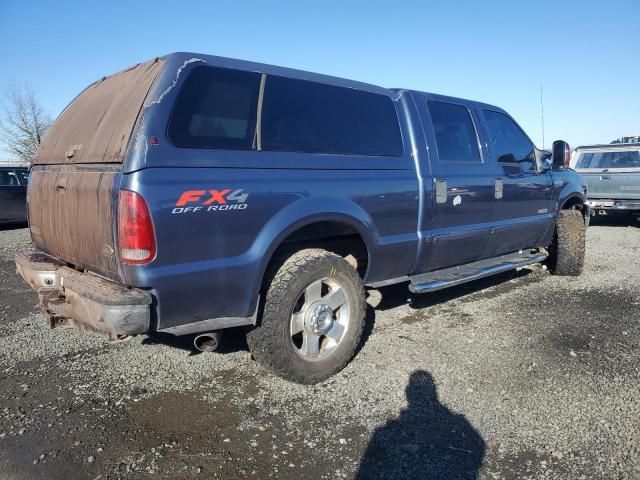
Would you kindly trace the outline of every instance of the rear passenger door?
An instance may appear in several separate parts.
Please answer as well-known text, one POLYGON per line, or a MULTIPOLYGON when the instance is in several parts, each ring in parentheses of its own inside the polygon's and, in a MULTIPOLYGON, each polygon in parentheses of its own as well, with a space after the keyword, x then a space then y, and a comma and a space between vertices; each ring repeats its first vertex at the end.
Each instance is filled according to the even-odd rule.
POLYGON ((488 138, 488 146, 492 159, 494 179, 493 231, 486 253, 489 257, 515 252, 521 249, 537 247, 550 225, 552 217, 552 179, 549 171, 540 171, 537 164, 534 145, 518 125, 504 112, 483 107, 481 113, 488 138))
POLYGON ((481 145, 481 134, 472 105, 468 102, 435 96, 425 96, 425 101, 420 109, 429 151, 429 158, 433 185, 425 186, 425 194, 432 198, 426 213, 429 248, 421 263, 421 272, 431 271, 472 262, 482 258, 491 232, 491 213, 493 197, 493 188, 491 172, 481 145))

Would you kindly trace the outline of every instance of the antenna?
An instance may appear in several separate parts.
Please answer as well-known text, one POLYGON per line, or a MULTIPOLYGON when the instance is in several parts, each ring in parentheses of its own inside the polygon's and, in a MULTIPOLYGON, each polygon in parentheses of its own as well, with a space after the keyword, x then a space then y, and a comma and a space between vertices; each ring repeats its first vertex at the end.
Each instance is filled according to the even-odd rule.
POLYGON ((544 116, 543 95, 543 85, 541 81, 540 83, 540 97, 541 115, 541 119, 542 141, 542 148, 544 151, 545 145, 545 137, 544 120, 544 116))

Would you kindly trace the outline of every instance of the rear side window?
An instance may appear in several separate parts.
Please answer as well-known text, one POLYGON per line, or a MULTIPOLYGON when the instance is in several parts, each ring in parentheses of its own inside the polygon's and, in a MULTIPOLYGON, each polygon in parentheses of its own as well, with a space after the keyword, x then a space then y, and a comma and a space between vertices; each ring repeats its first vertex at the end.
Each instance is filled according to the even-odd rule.
POLYGON ((169 124, 168 133, 171 142, 178 147, 227 149, 252 149, 256 128, 256 117, 261 75, 257 73, 212 67, 195 67, 184 83, 175 104, 169 124))
POLYGON ((403 152, 402 140, 397 115, 392 100, 386 96, 358 90, 275 76, 267 76, 261 119, 261 150, 353 155, 386 156, 400 156, 403 152))
POLYGON ((621 168, 640 168, 640 152, 636 151, 618 151, 614 152, 586 152, 581 154, 576 164, 576 168, 581 169, 593 168, 598 169, 621 168))
POLYGON ((445 162, 456 162, 477 163, 481 162, 476 132, 469 112, 466 106, 437 101, 428 101, 428 106, 432 121, 435 134, 439 159, 445 162))
POLYGON ((20 186, 17 175, 14 172, 5 170, 0 172, 0 186, 20 186))
POLYGON ((523 170, 533 170, 537 169, 533 144, 531 142, 517 124, 507 116, 501 113, 490 110, 483 110, 484 115, 487 122, 492 146, 495 157, 499 163, 518 163, 523 170))

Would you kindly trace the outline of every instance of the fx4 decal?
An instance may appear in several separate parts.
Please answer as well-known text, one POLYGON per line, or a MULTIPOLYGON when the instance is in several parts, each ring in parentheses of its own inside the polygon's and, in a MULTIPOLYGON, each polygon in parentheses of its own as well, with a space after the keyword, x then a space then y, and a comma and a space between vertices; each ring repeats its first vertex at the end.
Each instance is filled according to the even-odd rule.
POLYGON ((247 200, 250 194, 244 193, 243 189, 232 190, 226 189, 194 190, 184 191, 176 202, 171 214, 175 214, 192 213, 202 211, 210 212, 215 211, 243 210, 248 207, 247 200))

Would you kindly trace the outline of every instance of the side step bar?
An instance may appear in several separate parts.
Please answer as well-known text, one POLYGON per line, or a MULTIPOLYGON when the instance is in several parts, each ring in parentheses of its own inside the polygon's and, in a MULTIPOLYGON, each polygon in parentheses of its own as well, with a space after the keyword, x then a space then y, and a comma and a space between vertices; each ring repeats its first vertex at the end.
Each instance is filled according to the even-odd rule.
POLYGON ((548 255, 536 251, 522 252, 515 253, 493 258, 482 260, 464 265, 426 273, 410 277, 410 281, 409 290, 414 293, 424 293, 431 292, 468 282, 499 273, 544 261, 548 255))

